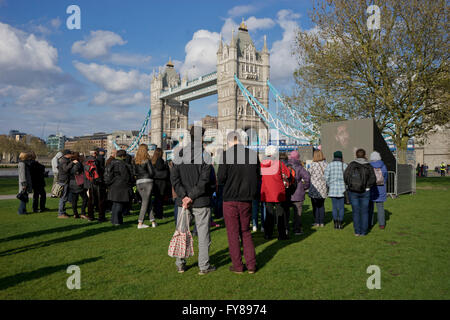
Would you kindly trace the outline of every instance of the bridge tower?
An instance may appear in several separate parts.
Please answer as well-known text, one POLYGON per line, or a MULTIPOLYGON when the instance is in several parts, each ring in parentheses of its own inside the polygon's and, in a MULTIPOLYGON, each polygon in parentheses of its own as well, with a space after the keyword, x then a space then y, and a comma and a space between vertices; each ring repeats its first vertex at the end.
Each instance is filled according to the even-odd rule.
MULTIPOLYGON (((233 29, 231 41, 229 45, 223 43, 221 38, 217 55, 217 82, 218 104, 218 129, 221 130, 225 138, 226 129, 241 129, 245 131, 251 128, 257 133, 260 144, 267 144, 268 130, 267 126, 255 112, 241 92, 234 79, 234 73, 253 96, 257 98, 264 106, 269 107, 269 88, 267 84, 270 75, 269 54, 265 37, 262 51, 257 51, 253 42, 248 32, 248 29, 243 20, 235 37, 233 29)), ((254 135, 251 140, 255 141, 254 135)))
POLYGON ((188 118, 189 102, 175 98, 169 99, 161 99, 160 94, 162 90, 166 90, 180 86, 182 83, 186 83, 187 79, 183 78, 181 81, 179 74, 175 71, 173 63, 169 60, 163 72, 159 71, 158 74, 154 74, 151 81, 151 143, 166 150, 168 142, 173 138, 172 135, 176 130, 181 128, 188 129, 188 118))

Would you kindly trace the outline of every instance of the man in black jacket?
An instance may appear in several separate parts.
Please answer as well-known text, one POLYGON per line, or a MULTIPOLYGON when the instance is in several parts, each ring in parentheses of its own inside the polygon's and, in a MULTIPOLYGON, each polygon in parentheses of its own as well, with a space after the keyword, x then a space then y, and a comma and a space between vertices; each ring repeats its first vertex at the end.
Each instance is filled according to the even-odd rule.
MULTIPOLYGON (((209 262, 210 232, 210 219, 211 215, 210 200, 210 185, 211 159, 209 153, 203 151, 202 138, 204 131, 203 127, 193 126, 190 133, 191 139, 191 143, 182 149, 176 148, 174 152, 174 165, 171 174, 171 182, 177 195, 176 202, 178 206, 178 217, 177 226, 180 226, 183 216, 181 213, 183 209, 191 212, 194 217, 198 236, 199 254, 198 263, 200 276, 216 270, 209 262)), ((176 263, 179 273, 185 272, 185 259, 176 258, 176 263)))
POLYGON ((252 201, 261 199, 258 189, 258 182, 260 178, 260 167, 257 153, 243 146, 240 141, 240 135, 236 132, 230 132, 227 136, 227 141, 229 148, 224 152, 220 161, 218 172, 218 183, 224 185, 223 194, 223 213, 228 237, 229 251, 232 262, 231 271, 239 274, 243 272, 244 268, 241 257, 241 248, 240 239, 242 242, 244 255, 249 273, 254 273, 256 270, 256 261, 255 248, 252 239, 250 228, 250 221, 252 217, 252 201))
POLYGON ((70 218, 66 213, 65 209, 65 205, 68 200, 69 188, 70 171, 75 163, 71 161, 71 155, 72 155, 71 151, 67 149, 63 151, 63 155, 58 161, 58 183, 63 185, 63 192, 59 202, 58 218, 70 218))
POLYGON ((47 211, 45 207, 46 202, 45 179, 45 166, 40 163, 36 160, 36 154, 32 150, 31 154, 32 158, 30 165, 30 173, 32 182, 33 194, 33 203, 32 205, 34 213, 47 211))
POLYGON ((133 183, 133 176, 129 167, 126 163, 126 150, 118 150, 116 156, 106 168, 104 180, 109 189, 108 196, 108 200, 113 201, 112 210, 111 221, 113 225, 117 226, 123 224, 123 215, 126 211, 126 207, 131 197, 130 189, 133 183))
POLYGON ((376 182, 376 178, 373 167, 369 163, 366 158, 366 154, 364 149, 358 149, 356 152, 356 159, 349 164, 344 173, 344 181, 349 191, 349 195, 352 207, 353 217, 355 236, 365 236, 368 230, 369 216, 370 189, 376 182))
POLYGON ((104 164, 102 164, 102 160, 97 158, 97 151, 90 151, 90 155, 85 159, 84 165, 85 183, 85 187, 88 191, 88 220, 91 221, 95 220, 94 215, 94 206, 97 206, 99 214, 98 219, 99 222, 103 222, 107 221, 105 217, 106 187, 103 180, 104 170, 104 164))

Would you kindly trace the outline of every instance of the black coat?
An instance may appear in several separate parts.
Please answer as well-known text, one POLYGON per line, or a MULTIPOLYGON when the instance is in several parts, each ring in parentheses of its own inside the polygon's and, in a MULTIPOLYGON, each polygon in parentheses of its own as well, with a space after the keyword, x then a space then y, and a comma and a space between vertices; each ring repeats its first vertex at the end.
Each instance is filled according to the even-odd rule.
POLYGON ((258 186, 260 178, 260 165, 257 153, 241 145, 236 145, 223 152, 221 161, 219 165, 217 177, 219 185, 224 185, 223 192, 223 201, 245 201, 260 200, 260 194, 258 186))
POLYGON ((171 189, 170 178, 170 170, 167 164, 163 159, 159 158, 158 158, 154 167, 154 174, 153 178, 154 182, 153 191, 155 195, 158 195, 163 196, 167 194, 168 194, 171 189))
POLYGON ((84 191, 84 184, 80 186, 76 183, 75 175, 79 174, 83 174, 84 177, 84 170, 83 166, 79 161, 78 163, 74 163, 70 171, 69 182, 69 188, 70 192, 75 193, 80 193, 84 191))
POLYGON ((129 166, 122 160, 118 159, 113 159, 110 164, 106 167, 104 179, 106 184, 108 188, 108 200, 115 202, 128 202, 131 198, 131 190, 133 184, 133 180, 132 173, 129 166))
POLYGON ((64 183, 64 184, 69 182, 70 175, 70 171, 72 168, 74 164, 71 160, 63 156, 58 161, 58 182, 60 183, 64 183))
POLYGON ((40 188, 45 187, 45 166, 38 162, 39 161, 32 160, 30 163, 30 172, 32 183, 33 189, 37 189, 40 188))
POLYGON ((174 164, 171 173, 171 182, 177 195, 176 204, 181 207, 183 198, 187 196, 193 200, 192 207, 196 208, 209 207, 210 205, 211 185, 211 171, 212 167, 209 163, 211 162, 205 160, 209 155, 204 153, 200 144, 194 149, 193 145, 189 143, 180 153, 181 158, 186 151, 186 150, 190 148, 190 159, 183 159, 182 164, 174 164))

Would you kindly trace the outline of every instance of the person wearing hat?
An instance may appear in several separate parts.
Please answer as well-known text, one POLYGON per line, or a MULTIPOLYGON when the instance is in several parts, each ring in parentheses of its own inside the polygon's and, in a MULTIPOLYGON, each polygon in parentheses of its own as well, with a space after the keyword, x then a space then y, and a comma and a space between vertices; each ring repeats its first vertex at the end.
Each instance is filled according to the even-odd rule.
POLYGON ((58 218, 70 218, 66 213, 65 209, 65 205, 68 200, 69 192, 69 186, 70 172, 72 168, 78 161, 71 161, 72 153, 70 150, 66 149, 62 152, 63 156, 58 160, 58 183, 63 186, 63 192, 59 202, 58 214, 58 218))
POLYGON ((344 172, 347 167, 347 164, 343 162, 343 156, 341 151, 336 151, 333 155, 333 161, 329 163, 326 169, 324 174, 327 185, 329 189, 328 194, 332 201, 332 212, 334 223, 334 229, 343 229, 344 211, 344 193, 346 189, 344 179, 344 172))
POLYGON ((289 155, 288 161, 288 165, 294 169, 295 173, 295 178, 297 182, 297 186, 294 192, 290 197, 291 204, 293 205, 294 211, 293 231, 295 235, 302 235, 302 225, 301 220, 302 208, 305 197, 306 190, 310 187, 310 175, 308 171, 303 167, 300 161, 300 156, 297 150, 293 150, 289 155))
POLYGON ((387 199, 386 188, 386 183, 388 178, 388 174, 387 169, 378 152, 375 151, 370 154, 370 165, 374 168, 375 174, 377 178, 377 183, 371 187, 371 200, 369 203, 369 217, 368 222, 369 228, 373 225, 374 205, 376 205, 377 209, 377 217, 380 230, 385 228, 385 220, 384 203, 387 199))
POLYGON ((278 159, 278 151, 276 146, 270 145, 265 150, 266 159, 261 161, 261 173, 262 177, 261 190, 261 202, 265 202, 266 212, 266 216, 264 228, 264 237, 266 240, 270 240, 272 236, 275 222, 276 221, 278 229, 278 240, 285 240, 289 238, 287 232, 286 225, 287 227, 287 201, 286 192, 282 177, 282 173, 288 177, 290 176, 290 172, 284 163, 278 159))

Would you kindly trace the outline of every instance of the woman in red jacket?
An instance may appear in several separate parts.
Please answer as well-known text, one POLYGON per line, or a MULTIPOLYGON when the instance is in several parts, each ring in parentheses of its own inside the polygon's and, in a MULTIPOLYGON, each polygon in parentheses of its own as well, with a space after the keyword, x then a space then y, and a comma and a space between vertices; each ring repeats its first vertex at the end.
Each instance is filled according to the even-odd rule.
POLYGON ((267 158, 261 161, 261 173, 262 177, 261 194, 261 201, 265 202, 266 210, 266 216, 264 228, 264 238, 268 240, 272 237, 275 221, 277 221, 278 233, 278 239, 283 240, 288 239, 286 217, 287 219, 286 208, 287 198, 282 176, 282 172, 287 178, 291 174, 284 163, 277 158, 278 152, 276 146, 268 146, 265 150, 265 154, 267 158))

